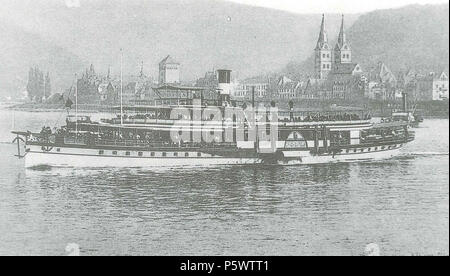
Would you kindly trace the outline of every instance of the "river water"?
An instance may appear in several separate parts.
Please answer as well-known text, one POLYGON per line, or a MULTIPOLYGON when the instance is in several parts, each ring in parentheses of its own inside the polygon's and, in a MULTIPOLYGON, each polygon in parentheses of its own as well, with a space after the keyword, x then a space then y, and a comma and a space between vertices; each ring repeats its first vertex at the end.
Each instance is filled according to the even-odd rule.
POLYGON ((416 131, 416 140, 407 146, 400 157, 380 162, 299 166, 239 166, 163 169, 97 169, 49 168, 42 170, 24 169, 23 161, 14 157, 17 148, 9 142, 14 138, 9 132, 13 129, 39 131, 43 124, 51 126, 64 121, 63 112, 23 112, 0 109, 0 255, 66 255, 66 245, 73 242, 79 245, 81 255, 265 255, 362 255, 367 244, 376 242, 382 255, 449 255, 449 121, 445 119, 428 119, 416 131))

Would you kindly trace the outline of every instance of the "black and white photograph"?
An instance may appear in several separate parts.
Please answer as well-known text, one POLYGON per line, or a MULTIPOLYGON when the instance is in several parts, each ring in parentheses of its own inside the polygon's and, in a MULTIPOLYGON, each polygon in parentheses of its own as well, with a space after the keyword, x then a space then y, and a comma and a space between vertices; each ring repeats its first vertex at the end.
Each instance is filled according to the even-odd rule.
POLYGON ((170 265, 171 271, 211 273, 253 271, 259 272, 278 271, 270 256, 449 256, 449 0, 312 0, 0 0, 0 256, 160 256, 181 258, 170 265))

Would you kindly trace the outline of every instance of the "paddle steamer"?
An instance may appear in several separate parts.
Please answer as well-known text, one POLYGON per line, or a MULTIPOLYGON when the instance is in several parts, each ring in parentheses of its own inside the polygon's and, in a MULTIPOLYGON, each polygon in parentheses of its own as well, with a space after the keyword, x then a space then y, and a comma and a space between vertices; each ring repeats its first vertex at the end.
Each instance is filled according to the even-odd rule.
MULTIPOLYGON (((198 106, 190 104, 182 106, 187 112, 187 116, 173 116, 173 110, 181 106, 122 106, 117 116, 94 121, 88 116, 68 116, 64 125, 54 131, 44 127, 41 132, 15 131, 18 152, 17 156, 25 159, 26 168, 41 165, 60 166, 103 167, 135 167, 252 164, 303 164, 376 160, 395 156, 405 144, 414 140, 414 134, 404 122, 372 123, 370 117, 364 110, 333 108, 329 110, 299 110, 277 111, 275 120, 262 120, 260 115, 253 119, 225 118, 225 108, 231 108, 237 112, 244 108, 218 106, 224 119, 212 121, 208 118, 193 119, 196 108, 202 112, 209 107, 202 105, 198 106), (252 131, 268 133, 276 131, 276 141, 259 139, 257 135, 250 135, 252 131), (201 137, 206 132, 213 138, 208 141, 195 141, 195 136, 201 137), (225 139, 227 131, 231 131, 231 139, 225 139), (189 133, 182 139, 176 135, 184 133, 189 133), (243 133, 241 138, 238 134, 239 130, 243 133)), ((271 116, 267 110, 267 117, 271 116)))

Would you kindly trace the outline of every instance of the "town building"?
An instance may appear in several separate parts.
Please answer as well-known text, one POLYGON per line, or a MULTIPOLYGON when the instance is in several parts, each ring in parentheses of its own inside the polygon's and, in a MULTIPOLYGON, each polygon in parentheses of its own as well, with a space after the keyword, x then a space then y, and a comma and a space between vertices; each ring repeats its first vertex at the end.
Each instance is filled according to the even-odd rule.
MULTIPOLYGON (((297 98, 298 94, 302 87, 301 88, 301 83, 298 81, 294 81, 286 76, 280 76, 273 90, 275 91, 276 98, 276 99, 281 100, 289 100, 297 98)), ((272 96, 273 100, 275 97, 272 96)))
POLYGON ((437 74, 432 72, 425 76, 417 76, 415 82, 415 87, 413 87, 413 94, 417 100, 428 101, 448 100, 449 96, 449 82, 448 75, 444 72, 437 74))
POLYGON ((373 69, 369 71, 368 76, 368 83, 367 88, 365 92, 365 97, 370 99, 381 100, 393 100, 402 97, 403 90, 401 84, 400 86, 401 81, 398 81, 396 76, 392 72, 384 63, 380 62, 373 69))
POLYGON ((318 79, 327 79, 328 75, 332 68, 332 49, 328 42, 327 34, 325 28, 325 22, 324 15, 322 15, 322 20, 320 28, 319 37, 315 49, 315 77, 318 79))
POLYGON ((160 85, 167 84, 179 84, 180 82, 180 63, 175 60, 174 58, 169 55, 163 59, 159 64, 159 83, 160 85))
POLYGON ((323 14, 317 43, 315 49, 315 59, 314 76, 308 80, 308 84, 305 91, 312 94, 311 99, 318 96, 324 99, 353 99, 356 97, 362 97, 366 88, 366 79, 363 75, 363 71, 360 65, 352 61, 352 50, 349 42, 346 37, 344 21, 344 16, 342 16, 341 25, 336 44, 334 48, 330 46, 325 28, 325 20, 323 14), (313 89, 319 89, 317 92, 313 89))
POLYGON ((269 96, 269 92, 270 78, 263 76, 257 77, 246 79, 235 83, 235 87, 233 97, 240 100, 251 100, 253 95, 253 89, 254 93, 255 100, 261 100, 265 99, 269 96))
POLYGON ((158 87, 152 88, 155 93, 155 97, 154 104, 157 105, 169 106, 172 105, 190 105, 194 104, 194 100, 200 101, 202 105, 217 105, 219 101, 218 94, 213 92, 210 90, 203 87, 186 86, 165 84, 158 87))

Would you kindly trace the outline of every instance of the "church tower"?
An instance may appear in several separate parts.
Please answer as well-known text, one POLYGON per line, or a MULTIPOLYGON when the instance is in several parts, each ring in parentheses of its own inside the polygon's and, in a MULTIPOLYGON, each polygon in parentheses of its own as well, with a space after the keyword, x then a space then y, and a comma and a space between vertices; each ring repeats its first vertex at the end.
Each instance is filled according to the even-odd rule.
POLYGON ((324 15, 322 15, 322 19, 319 36, 315 50, 315 70, 316 78, 321 79, 325 79, 330 71, 332 62, 332 51, 328 43, 328 40, 324 24, 324 15))
POLYGON ((334 49, 334 60, 336 64, 340 64, 351 63, 352 59, 351 49, 346 39, 345 31, 344 26, 344 15, 342 15, 342 18, 340 30, 338 37, 338 40, 334 49))

